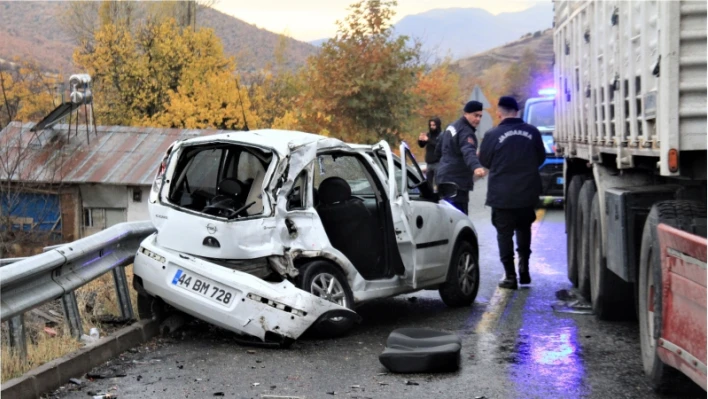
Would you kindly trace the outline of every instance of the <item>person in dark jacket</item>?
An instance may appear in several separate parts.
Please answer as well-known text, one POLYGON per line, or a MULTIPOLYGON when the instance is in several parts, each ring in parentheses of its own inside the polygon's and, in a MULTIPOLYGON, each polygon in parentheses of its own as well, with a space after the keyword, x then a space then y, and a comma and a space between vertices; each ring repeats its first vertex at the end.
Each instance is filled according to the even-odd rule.
POLYGON ((436 151, 437 141, 441 132, 441 122, 439 118, 435 117, 428 120, 428 132, 421 133, 418 140, 418 144, 421 148, 425 148, 426 179, 431 188, 433 190, 435 186, 434 182, 435 174, 439 159, 436 155, 436 151))
POLYGON ((542 190, 542 185, 539 168, 545 160, 546 154, 540 132, 537 128, 524 122, 517 116, 519 108, 514 97, 500 97, 498 105, 498 115, 501 120, 500 124, 487 132, 480 149, 479 159, 482 165, 489 169, 489 177, 486 204, 492 208, 492 222, 497 231, 497 238, 501 262, 504 268, 505 278, 498 283, 501 288, 517 289, 518 285, 514 263, 514 255, 513 238, 516 233, 519 276, 519 283, 528 285, 531 281, 529 270, 529 260, 531 253, 531 225, 536 220, 535 208, 542 190))
POLYGON ((469 191, 473 190, 474 179, 483 177, 487 174, 477 158, 477 151, 478 141, 476 135, 476 128, 480 123, 483 112, 482 102, 470 101, 464 106, 463 115, 460 119, 450 125, 440 136, 436 150, 436 154, 440 160, 437 169, 437 184, 450 182, 458 185, 457 195, 448 202, 468 215, 469 191))

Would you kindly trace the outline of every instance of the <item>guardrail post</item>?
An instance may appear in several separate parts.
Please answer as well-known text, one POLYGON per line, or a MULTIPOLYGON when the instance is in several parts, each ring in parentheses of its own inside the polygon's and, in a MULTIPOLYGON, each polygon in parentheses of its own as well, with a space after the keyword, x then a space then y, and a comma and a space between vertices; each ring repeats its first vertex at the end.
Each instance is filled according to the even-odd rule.
POLYGON ((117 297, 120 308, 121 314, 124 320, 130 320, 135 318, 134 315, 130 295, 130 291, 124 267, 115 267, 112 271, 116 289, 117 297))
POLYGON ((9 343, 12 350, 15 353, 23 360, 27 358, 26 332, 24 322, 24 313, 10 318, 9 322, 9 343))
POLYGON ((82 324, 75 293, 76 292, 72 291, 62 297, 62 304, 64 313, 71 335, 76 338, 79 339, 83 333, 82 324))

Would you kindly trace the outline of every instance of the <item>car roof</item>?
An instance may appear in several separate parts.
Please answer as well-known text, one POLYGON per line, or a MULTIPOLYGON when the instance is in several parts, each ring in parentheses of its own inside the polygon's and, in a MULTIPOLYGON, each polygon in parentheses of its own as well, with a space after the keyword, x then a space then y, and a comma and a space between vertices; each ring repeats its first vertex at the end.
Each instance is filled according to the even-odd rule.
POLYGON ((197 137, 186 140, 182 143, 189 144, 207 143, 215 141, 223 141, 263 147, 271 149, 281 154, 288 154, 291 150, 291 148, 321 142, 326 142, 330 146, 349 146, 337 139, 315 134, 298 131, 283 130, 275 129, 258 129, 260 130, 240 131, 233 131, 214 135, 197 137))

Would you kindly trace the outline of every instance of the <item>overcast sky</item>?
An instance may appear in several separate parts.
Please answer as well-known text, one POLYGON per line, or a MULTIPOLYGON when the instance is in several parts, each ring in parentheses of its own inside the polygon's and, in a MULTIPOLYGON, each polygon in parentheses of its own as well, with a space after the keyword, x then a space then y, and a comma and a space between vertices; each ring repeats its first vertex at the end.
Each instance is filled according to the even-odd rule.
MULTIPOLYGON (((215 9, 276 33, 284 33, 298 40, 307 41, 331 37, 336 33, 336 21, 344 19, 347 13, 347 7, 356 0, 218 0, 215 9)), ((436 8, 452 8, 457 7, 474 8, 482 8, 493 14, 508 12, 521 11, 538 3, 540 1, 528 0, 512 1, 506 0, 398 0, 397 14, 394 18, 394 23, 407 15, 421 13, 436 8)))

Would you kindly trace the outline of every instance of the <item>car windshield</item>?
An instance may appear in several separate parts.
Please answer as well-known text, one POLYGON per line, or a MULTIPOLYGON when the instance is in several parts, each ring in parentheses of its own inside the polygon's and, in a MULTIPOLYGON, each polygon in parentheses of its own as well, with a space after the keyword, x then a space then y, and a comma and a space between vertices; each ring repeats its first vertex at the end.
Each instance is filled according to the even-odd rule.
POLYGON ((255 148, 231 144, 218 143, 214 144, 191 146, 186 147, 180 152, 169 193, 169 201, 173 204, 190 210, 230 219, 257 215, 263 212, 262 190, 265 174, 274 155, 255 148))
POLYGON ((527 118, 527 123, 528 123, 539 128, 543 127, 552 129, 554 126, 554 111, 553 100, 545 101, 534 103, 529 106, 527 118))

